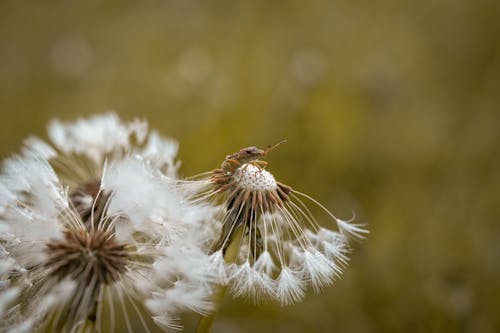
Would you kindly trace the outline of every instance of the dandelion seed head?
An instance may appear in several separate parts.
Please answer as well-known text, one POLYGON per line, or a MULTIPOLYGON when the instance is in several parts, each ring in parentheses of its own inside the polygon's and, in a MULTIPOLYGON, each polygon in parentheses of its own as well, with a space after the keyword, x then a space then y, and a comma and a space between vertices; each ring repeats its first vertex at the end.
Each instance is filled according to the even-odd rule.
POLYGON ((75 332, 86 320, 94 323, 97 331, 113 331, 113 327, 103 327, 102 313, 110 313, 112 323, 117 315, 124 318, 130 331, 130 317, 139 318, 145 332, 151 331, 155 323, 166 328, 179 327, 176 321, 182 311, 206 312, 210 307, 211 284, 217 279, 208 269, 211 258, 206 252, 208 227, 215 223, 214 213, 216 209, 203 203, 195 204, 177 186, 177 143, 159 136, 156 132, 148 133, 146 123, 139 121, 124 123, 114 113, 80 120, 74 123, 52 122, 49 131, 50 143, 35 138, 27 139, 22 155, 6 160, 0 178, 0 331, 19 331, 35 329, 44 331, 75 332), (147 320, 147 304, 155 304, 155 309, 162 309, 147 320))
POLYGON ((203 198, 218 197, 224 201, 225 213, 219 239, 212 245, 212 250, 218 261, 212 260, 212 269, 217 272, 222 271, 220 281, 228 284, 233 295, 239 297, 246 296, 256 301, 264 299, 273 299, 285 305, 301 301, 308 286, 318 293, 323 288, 332 284, 348 261, 349 245, 349 236, 360 237, 367 232, 361 225, 338 219, 327 209, 314 199, 278 181, 267 168, 268 163, 261 159, 280 144, 264 149, 253 147, 244 148, 233 154, 227 155, 220 168, 213 171, 208 180, 212 188, 202 194, 203 198), (322 226, 309 207, 311 203, 319 207, 329 222, 334 224, 338 231, 334 231, 322 226), (220 256, 228 251, 232 253, 237 245, 237 253, 232 255, 229 263, 221 263, 220 256))
POLYGON ((234 172, 233 178, 235 182, 241 189, 250 191, 255 192, 259 191, 263 192, 268 191, 272 191, 277 189, 277 183, 274 177, 270 172, 251 164, 244 164, 234 172))

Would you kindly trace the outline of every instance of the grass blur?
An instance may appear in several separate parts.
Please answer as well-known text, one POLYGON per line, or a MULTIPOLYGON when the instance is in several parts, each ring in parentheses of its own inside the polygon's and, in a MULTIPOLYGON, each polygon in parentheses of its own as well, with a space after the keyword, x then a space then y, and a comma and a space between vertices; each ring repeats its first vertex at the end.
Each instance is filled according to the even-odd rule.
POLYGON ((269 168, 282 181, 319 199, 341 217, 349 217, 354 210, 360 222, 367 222, 372 233, 366 241, 355 245, 355 254, 343 278, 320 295, 309 294, 304 303, 285 308, 269 305, 257 307, 244 301, 227 299, 213 331, 219 332, 500 332, 500 93, 500 3, 486 0, 360 1, 162 1, 73 1, 3 0, 0 4, 0 155, 4 158, 18 151, 24 138, 30 135, 45 136, 45 124, 54 117, 68 120, 113 109, 123 118, 143 117, 164 134, 178 139, 181 144, 182 175, 188 176, 217 167, 227 154, 249 145, 267 146, 285 138, 289 141, 268 156, 269 168))

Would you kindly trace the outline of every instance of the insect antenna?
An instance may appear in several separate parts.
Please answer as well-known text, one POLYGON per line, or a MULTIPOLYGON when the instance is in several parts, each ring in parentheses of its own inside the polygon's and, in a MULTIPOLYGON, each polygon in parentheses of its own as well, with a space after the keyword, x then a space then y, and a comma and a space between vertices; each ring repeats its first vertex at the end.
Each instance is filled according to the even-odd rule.
POLYGON ((264 151, 263 156, 265 156, 270 152, 282 144, 286 143, 288 141, 285 139, 271 146, 268 146, 264 151))

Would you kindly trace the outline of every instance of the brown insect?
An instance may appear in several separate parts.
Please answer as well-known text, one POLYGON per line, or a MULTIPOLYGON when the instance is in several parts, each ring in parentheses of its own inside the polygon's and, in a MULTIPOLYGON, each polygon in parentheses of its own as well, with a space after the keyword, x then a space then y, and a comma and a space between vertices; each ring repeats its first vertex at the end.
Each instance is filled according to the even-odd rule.
POLYGON ((267 162, 258 159, 265 156, 270 152, 280 145, 287 142, 287 140, 283 140, 270 147, 269 145, 265 150, 253 146, 244 148, 237 152, 231 155, 227 155, 225 160, 220 167, 227 172, 232 172, 242 165, 242 164, 249 163, 253 164, 261 168, 265 168, 267 166, 267 162))

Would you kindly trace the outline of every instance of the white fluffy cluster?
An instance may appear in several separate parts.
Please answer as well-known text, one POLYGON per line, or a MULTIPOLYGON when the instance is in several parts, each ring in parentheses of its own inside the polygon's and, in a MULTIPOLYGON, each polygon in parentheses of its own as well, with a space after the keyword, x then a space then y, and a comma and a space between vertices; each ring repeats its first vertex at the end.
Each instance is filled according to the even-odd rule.
POLYGON ((260 234, 256 234, 255 230, 245 227, 236 259, 231 264, 223 259, 223 251, 219 250, 212 254, 212 270, 219 272, 219 282, 228 286, 235 297, 247 297, 256 302, 274 300, 283 305, 288 305, 302 301, 309 286, 316 292, 332 284, 347 264, 350 250, 348 234, 354 228, 362 235, 367 231, 346 221, 338 220, 339 232, 321 227, 309 230, 295 214, 284 209, 271 213, 265 213, 259 218, 254 219, 250 224, 260 227, 260 234), (351 230, 344 232, 341 225, 351 230), (256 247, 261 247, 256 253, 256 247))
POLYGON ((178 147, 176 142, 161 137, 155 132, 148 132, 146 123, 138 121, 123 124, 114 113, 66 124, 55 120, 49 127, 50 144, 36 138, 28 139, 22 154, 5 161, 0 179, 0 331, 20 332, 45 331, 74 331, 88 324, 99 326, 102 331, 111 331, 120 328, 114 317, 101 318, 103 312, 115 314, 129 331, 150 331, 155 323, 166 329, 177 328, 179 315, 185 310, 205 313, 211 310, 210 300, 214 275, 207 270, 211 259, 206 253, 208 227, 215 223, 215 208, 202 204, 193 204, 188 198, 189 194, 180 190, 175 179, 178 164, 175 159, 178 147), (100 285, 96 292, 77 287, 78 280, 51 275, 48 269, 47 245, 64 239, 64 231, 82 229, 91 230, 83 216, 100 228, 112 230, 117 243, 124 244, 128 257, 126 268, 114 282, 100 285), (95 208, 102 197, 104 213, 94 222, 95 208), (71 313, 72 322, 63 321, 66 312, 71 313), (93 184, 99 192, 81 189, 93 184), (90 318, 94 311, 98 318, 90 318))
POLYGON ((277 187, 277 183, 273 175, 269 172, 265 170, 251 164, 245 164, 245 165, 237 169, 234 174, 234 179, 237 184, 243 189, 253 191, 266 191, 275 190, 277 187))
POLYGON ((310 287, 316 292, 333 283, 347 263, 350 250, 349 237, 362 238, 369 232, 362 225, 339 219, 313 198, 276 181, 273 175, 256 163, 243 163, 233 171, 229 170, 223 177, 226 177, 225 194, 219 187, 202 195, 210 197, 223 195, 226 199, 226 213, 223 219, 223 228, 225 232, 216 244, 216 250, 212 255, 212 270, 219 272, 220 283, 228 285, 234 296, 248 297, 257 302, 264 300, 275 300, 284 306, 301 301, 305 295, 306 289, 310 287), (311 212, 310 203, 320 209, 336 226, 336 230, 331 230, 320 225, 316 218, 311 212), (229 259, 225 252, 234 252, 229 259))

